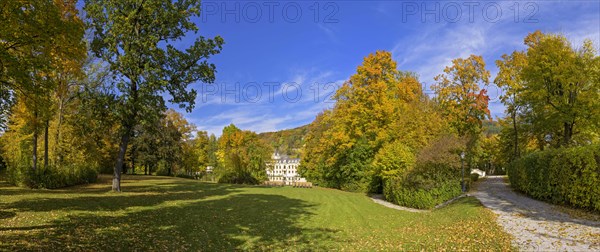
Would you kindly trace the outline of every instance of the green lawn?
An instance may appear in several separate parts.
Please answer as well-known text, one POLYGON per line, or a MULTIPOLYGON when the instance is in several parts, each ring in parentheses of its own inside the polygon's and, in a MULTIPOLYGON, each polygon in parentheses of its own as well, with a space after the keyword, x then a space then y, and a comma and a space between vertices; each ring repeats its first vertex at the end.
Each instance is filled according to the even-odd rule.
POLYGON ((413 213, 390 209, 374 203, 366 195, 329 189, 272 188, 205 183, 185 179, 143 176, 125 176, 122 185, 123 193, 110 193, 110 180, 103 176, 100 183, 59 190, 30 190, 10 186, 0 181, 0 250, 41 250, 45 251, 66 250, 155 250, 168 251, 191 250, 230 250, 234 249, 255 250, 400 250, 444 250, 510 250, 510 238, 495 222, 495 216, 472 197, 464 198, 444 208, 427 213, 413 213))

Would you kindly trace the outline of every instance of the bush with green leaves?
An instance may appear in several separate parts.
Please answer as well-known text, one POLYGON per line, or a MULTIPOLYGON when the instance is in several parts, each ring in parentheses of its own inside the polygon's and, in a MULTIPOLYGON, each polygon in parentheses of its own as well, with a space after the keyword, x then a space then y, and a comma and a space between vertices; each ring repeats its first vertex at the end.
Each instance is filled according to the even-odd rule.
POLYGON ((218 180, 218 183, 242 184, 246 184, 255 185, 260 183, 263 181, 260 181, 254 176, 251 173, 247 172, 242 173, 238 172, 227 172, 222 174, 221 174, 218 180))
POLYGON ((0 154, 0 171, 4 171, 2 170, 6 169, 6 165, 4 161, 4 160, 0 154))
POLYGON ((376 193, 381 193, 383 189, 383 181, 405 174, 415 166, 416 160, 416 156, 411 148, 398 141, 383 145, 375 156, 371 166, 372 170, 371 181, 369 191, 376 193))
POLYGON ((386 179, 383 187, 384 196, 386 200, 402 206, 421 209, 431 209, 437 205, 461 195, 460 171, 454 166, 442 163, 427 162, 419 164, 405 175, 386 179))
MULTIPOLYGON (((392 145, 382 148, 376 157, 374 163, 386 169, 382 169, 383 191, 385 199, 398 205, 421 209, 430 209, 444 202, 461 195, 461 163, 459 153, 465 149, 465 140, 452 135, 446 135, 437 139, 414 155, 409 148, 398 145, 392 145)), ((468 176, 465 182, 470 185, 468 176)))
POLYGON ((178 173, 174 176, 180 178, 192 179, 196 179, 197 177, 195 175, 191 175, 184 173, 178 173))
POLYGON ((553 149, 535 152, 525 156, 511 163, 508 167, 508 174, 511 185, 514 189, 529 195, 534 198, 557 204, 566 204, 590 210, 600 211, 600 144, 577 147, 553 149))
POLYGON ((479 174, 473 173, 471 174, 470 175, 470 182, 476 182, 479 178, 479 174))
POLYGON ((98 175, 98 170, 93 167, 81 165, 71 165, 60 167, 49 166, 48 168, 43 168, 39 167, 37 170, 33 170, 29 165, 25 165, 23 163, 15 167, 10 167, 8 170, 8 179, 10 183, 21 186, 25 186, 31 188, 38 188, 53 189, 96 182, 98 175))

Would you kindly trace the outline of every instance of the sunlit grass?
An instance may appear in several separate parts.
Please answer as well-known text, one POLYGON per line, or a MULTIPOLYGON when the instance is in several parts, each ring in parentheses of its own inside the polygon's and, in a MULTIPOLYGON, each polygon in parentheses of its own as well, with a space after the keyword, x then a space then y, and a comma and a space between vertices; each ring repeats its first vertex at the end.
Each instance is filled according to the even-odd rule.
POLYGON ((396 250, 400 249, 453 250, 510 250, 510 239, 495 222, 495 216, 472 197, 464 198, 444 208, 427 213, 411 213, 392 209, 373 203, 366 195, 321 188, 304 189, 298 188, 272 188, 204 183, 185 179, 143 176, 125 176, 122 186, 123 193, 110 193, 110 181, 104 177, 99 183, 58 190, 31 190, 13 187, 4 183, 0 185, 0 250, 42 250, 46 251, 65 250, 220 250, 242 249, 247 250, 396 250))

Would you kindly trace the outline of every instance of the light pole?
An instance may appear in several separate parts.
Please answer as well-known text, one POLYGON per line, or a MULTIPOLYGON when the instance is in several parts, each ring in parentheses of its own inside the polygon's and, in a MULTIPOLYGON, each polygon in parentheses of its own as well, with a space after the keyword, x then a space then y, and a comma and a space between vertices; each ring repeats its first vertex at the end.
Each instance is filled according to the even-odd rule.
POLYGON ((466 190, 465 186, 464 173, 464 161, 465 153, 463 152, 462 151, 460 155, 461 161, 461 169, 462 183, 461 181, 462 190, 463 194, 466 190))

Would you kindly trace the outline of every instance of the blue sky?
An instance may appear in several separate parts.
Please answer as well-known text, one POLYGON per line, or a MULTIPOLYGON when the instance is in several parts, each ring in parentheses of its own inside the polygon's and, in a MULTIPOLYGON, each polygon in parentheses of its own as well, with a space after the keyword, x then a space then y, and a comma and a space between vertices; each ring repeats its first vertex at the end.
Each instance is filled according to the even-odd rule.
MULTIPOLYGON (((222 128, 232 122, 241 128, 261 132, 291 128, 310 123, 319 112, 333 105, 330 96, 337 86, 352 75, 365 56, 377 50, 391 51, 401 70, 414 71, 420 75, 420 80, 427 88, 433 81, 433 77, 441 72, 455 57, 467 57, 471 54, 482 55, 493 78, 497 71, 494 62, 503 54, 523 49, 523 38, 530 32, 537 30, 563 34, 577 46, 586 38, 592 39, 597 47, 600 43, 600 1, 467 1, 338 1, 326 2, 304 1, 277 2, 255 1, 204 1, 204 15, 196 20, 200 29, 198 34, 208 37, 219 35, 226 40, 222 52, 210 59, 217 67, 217 81, 211 85, 198 83, 193 86, 199 93, 193 113, 180 112, 200 129, 220 135, 222 128)), ((494 117, 503 116, 504 108, 497 98, 500 92, 495 86, 489 86, 489 94, 492 99, 490 108, 494 117)), ((192 43, 193 34, 180 42, 182 47, 192 43)))

